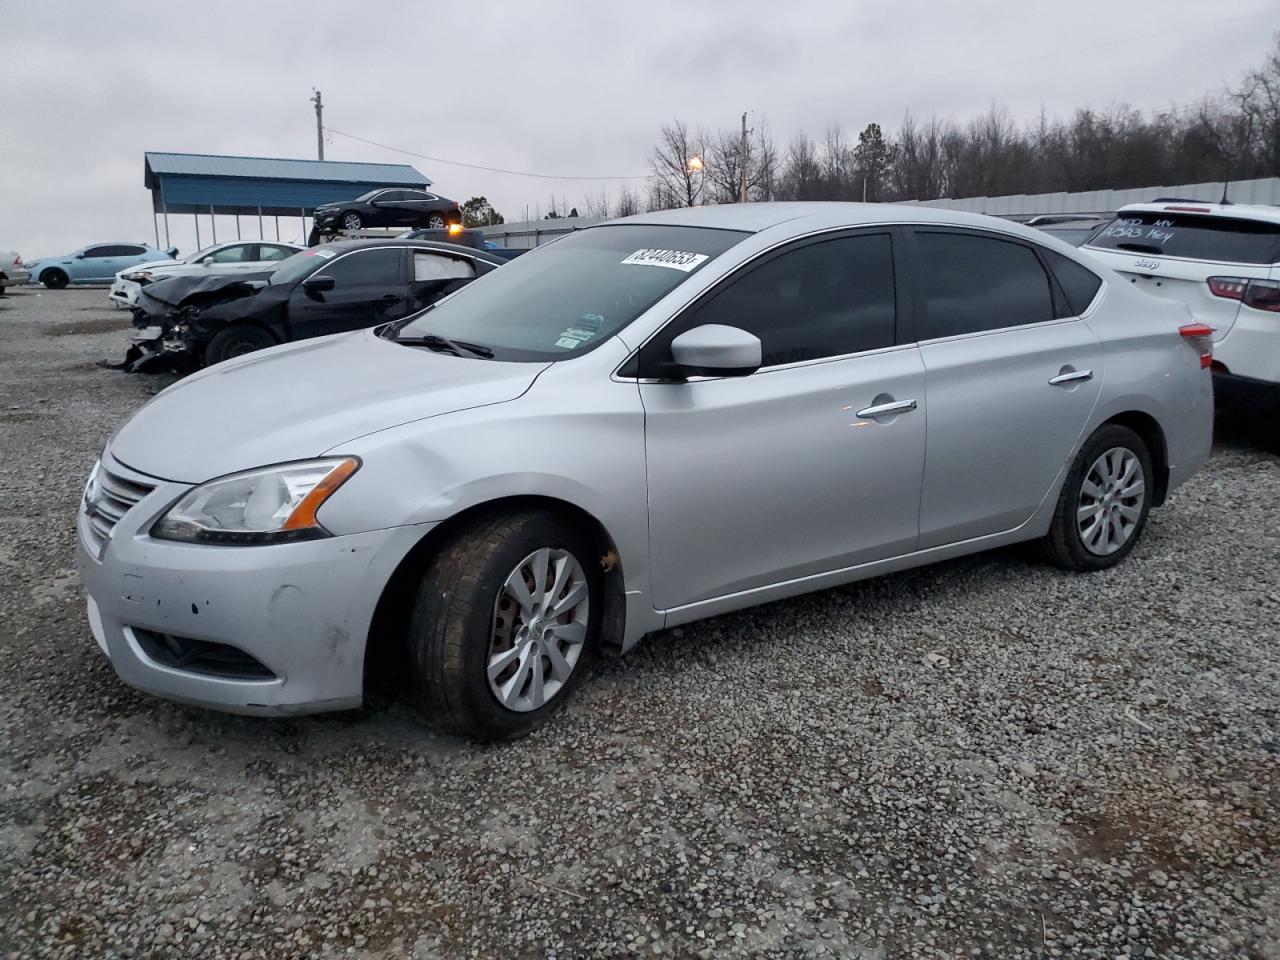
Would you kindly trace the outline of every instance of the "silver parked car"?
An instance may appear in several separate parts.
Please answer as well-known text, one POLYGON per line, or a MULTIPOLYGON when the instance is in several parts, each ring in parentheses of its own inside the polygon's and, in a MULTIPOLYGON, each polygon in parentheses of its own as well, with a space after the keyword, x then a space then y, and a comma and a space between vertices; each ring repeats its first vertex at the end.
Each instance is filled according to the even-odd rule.
POLYGON ((16 287, 26 284, 29 279, 29 273, 19 254, 13 251, 0 251, 0 295, 5 292, 6 287, 16 287))
POLYGON ((290 344, 212 366, 161 393, 112 436, 88 481, 79 520, 79 555, 93 635, 124 681, 164 697, 240 712, 283 713, 354 707, 377 676, 406 676, 426 713, 444 728, 480 738, 517 736, 539 724, 563 701, 596 652, 626 650, 648 632, 768 601, 1020 541, 1038 540, 1056 563, 1079 572, 1109 568, 1132 551, 1153 508, 1207 459, 1213 414, 1206 331, 1180 305, 1148 296, 1043 232, 982 216, 894 205, 752 204, 652 213, 580 231, 530 253, 412 317, 379 328, 290 344))

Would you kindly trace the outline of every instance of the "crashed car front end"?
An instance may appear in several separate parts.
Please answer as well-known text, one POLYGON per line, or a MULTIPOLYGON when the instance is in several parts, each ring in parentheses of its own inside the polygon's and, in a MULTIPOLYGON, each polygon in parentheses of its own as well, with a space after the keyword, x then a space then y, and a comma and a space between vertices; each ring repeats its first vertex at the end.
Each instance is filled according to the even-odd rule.
POLYGON ((187 368, 198 365, 205 346, 219 328, 244 316, 243 300, 256 296, 267 287, 266 274, 244 274, 233 277, 195 278, 177 277, 143 287, 134 306, 131 342, 121 367, 131 372, 169 368, 187 368))

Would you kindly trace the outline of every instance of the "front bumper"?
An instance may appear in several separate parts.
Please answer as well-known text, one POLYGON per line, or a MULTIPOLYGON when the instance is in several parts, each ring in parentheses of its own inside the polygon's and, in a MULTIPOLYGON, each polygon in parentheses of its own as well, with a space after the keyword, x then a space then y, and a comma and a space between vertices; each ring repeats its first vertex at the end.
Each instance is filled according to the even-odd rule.
POLYGON ((136 306, 141 285, 135 281, 121 279, 116 279, 107 295, 112 302, 130 307, 136 306))
POLYGON ((173 700, 236 713, 278 715, 351 708, 361 704, 365 643, 378 599, 396 566, 432 525, 414 525, 291 544, 245 547, 221 547, 175 543, 151 538, 147 532, 156 519, 190 485, 154 480, 104 455, 104 464, 114 476, 153 489, 125 513, 104 542, 82 509, 79 514, 77 562, 88 597, 88 617, 93 636, 122 680, 144 691, 173 700), (157 656, 155 637, 167 637, 244 654, 263 667, 260 676, 233 675, 202 663, 175 665, 172 658, 157 656))

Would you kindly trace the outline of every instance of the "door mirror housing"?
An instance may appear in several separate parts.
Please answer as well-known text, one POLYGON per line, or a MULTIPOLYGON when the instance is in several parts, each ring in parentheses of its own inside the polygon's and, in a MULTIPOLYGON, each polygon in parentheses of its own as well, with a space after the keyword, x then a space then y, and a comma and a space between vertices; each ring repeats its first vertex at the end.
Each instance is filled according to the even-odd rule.
POLYGON ((694 376, 728 377, 749 375, 760 368, 762 360, 762 348, 760 340, 752 334, 739 328, 720 324, 707 324, 693 328, 676 337, 670 344, 674 363, 673 375, 683 378, 694 376))
POLYGON ((334 277, 323 275, 318 275, 307 278, 302 285, 304 289, 308 294, 315 294, 333 290, 335 286, 334 277))

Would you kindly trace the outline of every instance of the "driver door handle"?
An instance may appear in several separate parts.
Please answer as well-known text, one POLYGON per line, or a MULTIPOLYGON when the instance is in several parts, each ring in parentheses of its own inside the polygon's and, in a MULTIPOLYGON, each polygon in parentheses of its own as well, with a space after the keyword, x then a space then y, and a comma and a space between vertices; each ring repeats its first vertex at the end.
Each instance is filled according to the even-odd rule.
POLYGON ((870 406, 857 411, 855 416, 861 419, 871 419, 896 415, 902 413, 913 411, 917 408, 917 402, 914 398, 896 401, 870 406))
POLYGON ((1076 371, 1065 372, 1051 378, 1047 381, 1051 385, 1057 385, 1090 380, 1093 376, 1093 370, 1078 370, 1076 371))

